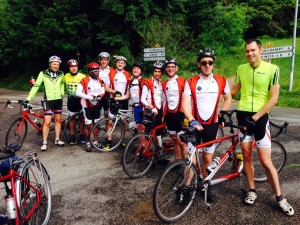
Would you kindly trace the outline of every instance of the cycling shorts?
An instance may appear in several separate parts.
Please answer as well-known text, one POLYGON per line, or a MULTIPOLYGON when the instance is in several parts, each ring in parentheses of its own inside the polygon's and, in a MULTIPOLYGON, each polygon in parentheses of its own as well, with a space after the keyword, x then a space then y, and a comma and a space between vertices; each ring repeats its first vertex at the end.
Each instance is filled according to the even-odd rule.
MULTIPOLYGON (((127 110, 128 110, 128 108, 129 100, 122 100, 118 101, 119 105, 120 103, 121 105, 120 109, 127 110)), ((115 108, 111 106, 110 105, 109 111, 109 115, 107 115, 111 118, 113 118, 115 113, 116 113, 115 110, 115 108)))
POLYGON ((93 123, 97 123, 100 119, 100 107, 91 107, 89 108, 84 108, 83 110, 84 116, 84 120, 86 125, 89 125, 93 123))
POLYGON ((106 92, 103 98, 101 98, 100 103, 100 109, 101 111, 102 107, 105 112, 108 111, 109 107, 109 96, 107 92, 106 92))
POLYGON ((141 124, 143 121, 143 106, 133 106, 134 118, 134 119, 136 123, 137 124, 141 124))
POLYGON ((68 96, 67 106, 68 112, 69 115, 71 116, 75 114, 76 112, 80 112, 82 110, 82 106, 80 102, 80 98, 78 97, 72 96, 68 96))
MULTIPOLYGON (((217 123, 214 123, 210 124, 202 124, 203 130, 199 131, 197 131, 195 135, 196 137, 196 144, 199 145, 197 144, 208 142, 216 139, 217 134, 219 126, 219 124, 217 123)), ((208 146, 203 148, 203 151, 209 153, 214 153, 215 149, 215 144, 208 146)))
MULTIPOLYGON (((271 139, 269 123, 268 113, 267 113, 256 121, 252 131, 248 131, 240 130, 239 135, 240 138, 242 138, 246 131, 246 136, 242 142, 252 142, 253 140, 253 135, 257 146, 260 147, 271 147, 271 139)), ((246 126, 246 121, 245 123, 246 118, 251 118, 255 113, 256 112, 237 111, 237 115, 238 125, 241 126, 246 126)))
POLYGON ((62 107, 63 103, 62 99, 57 99, 59 100, 51 100, 47 101, 49 100, 42 101, 43 111, 44 109, 44 115, 51 115, 52 117, 53 113, 56 114, 62 114, 62 107))
POLYGON ((179 133, 182 129, 184 117, 184 113, 179 111, 175 113, 171 113, 167 111, 165 118, 167 127, 170 132, 173 133, 175 131, 177 133, 179 133))

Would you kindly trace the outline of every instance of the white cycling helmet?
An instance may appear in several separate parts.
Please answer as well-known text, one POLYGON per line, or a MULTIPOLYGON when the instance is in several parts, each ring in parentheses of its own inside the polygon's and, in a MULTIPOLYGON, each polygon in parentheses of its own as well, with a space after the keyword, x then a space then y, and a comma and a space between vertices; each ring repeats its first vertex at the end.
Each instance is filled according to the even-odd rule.
POLYGON ((55 55, 53 57, 52 55, 49 59, 49 63, 53 62, 57 62, 61 63, 62 62, 60 58, 61 57, 59 57, 55 55))
POLYGON ((127 62, 127 59, 123 56, 117 56, 114 61, 116 62, 117 61, 123 61, 127 62))
POLYGON ((163 70, 164 68, 164 63, 159 61, 156 61, 153 65, 154 68, 157 68, 163 70))
POLYGON ((106 52, 103 52, 99 53, 98 57, 99 59, 104 58, 110 59, 110 54, 106 52))

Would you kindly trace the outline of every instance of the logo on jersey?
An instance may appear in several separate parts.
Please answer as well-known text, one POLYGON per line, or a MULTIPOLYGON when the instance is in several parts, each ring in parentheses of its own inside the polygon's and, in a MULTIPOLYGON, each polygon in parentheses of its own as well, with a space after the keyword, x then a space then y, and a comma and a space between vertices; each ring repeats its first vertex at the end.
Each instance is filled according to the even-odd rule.
POLYGON ((201 91, 202 89, 201 85, 200 87, 199 85, 197 88, 197 91, 201 91))
POLYGON ((154 86, 154 89, 157 89, 157 86, 154 86))

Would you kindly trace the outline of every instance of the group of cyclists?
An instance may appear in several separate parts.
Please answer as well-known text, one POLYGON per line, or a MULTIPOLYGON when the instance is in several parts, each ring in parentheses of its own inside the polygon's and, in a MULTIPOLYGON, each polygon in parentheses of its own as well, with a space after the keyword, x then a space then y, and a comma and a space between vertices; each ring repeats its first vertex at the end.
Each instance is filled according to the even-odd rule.
MULTIPOLYGON (((245 199, 246 204, 253 205, 257 197, 254 181, 251 147, 253 136, 257 143, 258 153, 265 169, 279 205, 285 214, 290 216, 294 214, 293 208, 281 194, 279 184, 278 175, 271 161, 271 143, 268 122, 268 112, 276 105, 279 94, 279 71, 277 66, 265 62, 261 60, 262 46, 260 40, 249 40, 245 45, 246 57, 249 62, 238 67, 236 80, 231 89, 226 79, 222 76, 213 73, 214 64, 216 59, 216 52, 209 48, 201 49, 197 54, 197 63, 200 73, 188 79, 178 76, 178 61, 174 58, 169 58, 164 62, 157 61, 153 65, 153 76, 147 79, 142 76, 145 70, 143 63, 135 62, 132 68, 132 75, 126 70, 127 60, 124 56, 114 57, 115 68, 109 67, 110 55, 106 52, 101 52, 98 56, 98 62, 92 62, 87 65, 88 77, 78 72, 78 62, 74 59, 68 60, 69 73, 65 75, 59 69, 62 60, 57 56, 50 56, 49 61, 49 68, 40 73, 26 100, 31 101, 42 83, 44 83, 45 105, 44 103, 45 121, 43 128, 43 140, 42 151, 47 150, 47 140, 52 114, 54 114, 56 135, 55 144, 60 146, 65 143, 59 139, 63 96, 65 85, 68 93, 68 110, 70 115, 83 109, 84 117, 84 123, 80 130, 81 142, 86 144, 86 151, 91 151, 91 140, 89 140, 91 125, 100 119, 102 108, 104 117, 113 117, 114 112, 110 110, 109 102, 113 100, 121 103, 121 109, 128 109, 130 97, 133 104, 133 109, 137 132, 144 132, 143 115, 148 112, 153 114, 154 125, 158 125, 165 121, 174 144, 175 150, 175 160, 180 160, 188 154, 187 146, 179 138, 185 117, 189 122, 189 126, 197 129, 196 135, 197 144, 216 139, 219 123, 219 109, 226 110, 230 109, 232 97, 240 92, 241 96, 238 107, 237 119, 240 126, 246 126, 246 131, 240 129, 240 134, 247 132, 246 138, 241 143, 244 160, 244 171, 248 180, 249 190, 245 199), (161 78, 164 73, 169 77, 162 83, 161 78), (219 108, 220 97, 224 98, 222 105, 219 108)), ((206 169, 212 161, 215 149, 215 144, 203 149, 202 176, 207 176, 206 169)), ((113 136, 108 136, 104 148, 109 150, 113 136)), ((208 201, 213 201, 214 197, 210 189, 207 197, 208 201)), ((162 147, 161 133, 158 133, 158 145, 162 147)), ((113 125, 108 122, 105 129, 113 125)), ((71 138, 71 144, 75 144, 75 139, 71 138)))

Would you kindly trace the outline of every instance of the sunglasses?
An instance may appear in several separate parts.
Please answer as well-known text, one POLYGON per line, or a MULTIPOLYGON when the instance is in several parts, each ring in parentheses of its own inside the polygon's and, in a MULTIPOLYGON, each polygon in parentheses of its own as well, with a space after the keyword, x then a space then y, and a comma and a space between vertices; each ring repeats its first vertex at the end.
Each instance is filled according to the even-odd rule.
POLYGON ((90 72, 97 73, 99 72, 99 69, 92 69, 94 70, 90 70, 90 72))
POLYGON ((209 65, 210 66, 214 64, 214 62, 212 61, 202 61, 199 63, 203 66, 209 65))
POLYGON ((177 67, 175 66, 166 66, 166 69, 175 69, 177 67))

